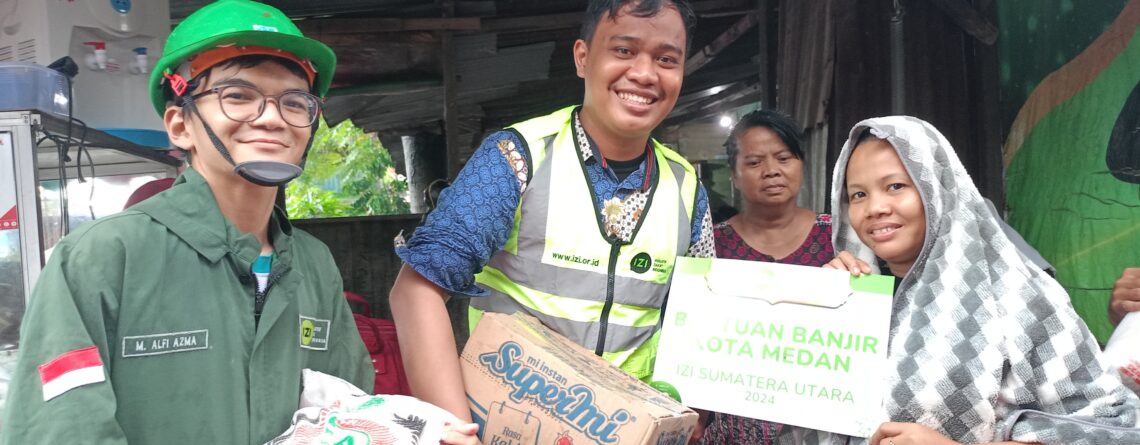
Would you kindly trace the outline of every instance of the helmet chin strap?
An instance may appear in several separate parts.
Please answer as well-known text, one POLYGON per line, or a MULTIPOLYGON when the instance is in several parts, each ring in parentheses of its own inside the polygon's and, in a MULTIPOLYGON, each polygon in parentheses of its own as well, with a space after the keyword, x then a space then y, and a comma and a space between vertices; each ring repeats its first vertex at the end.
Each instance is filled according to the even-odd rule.
POLYGON ((255 160, 243 162, 239 164, 235 162, 227 149, 209 125, 203 118, 193 102, 187 102, 185 106, 190 107, 192 112, 197 116, 213 145, 226 161, 232 165, 235 173, 244 179, 256 185, 268 187, 283 186, 303 173, 303 168, 307 159, 308 152, 314 140, 317 123, 314 124, 301 161, 299 165, 277 161, 255 160))

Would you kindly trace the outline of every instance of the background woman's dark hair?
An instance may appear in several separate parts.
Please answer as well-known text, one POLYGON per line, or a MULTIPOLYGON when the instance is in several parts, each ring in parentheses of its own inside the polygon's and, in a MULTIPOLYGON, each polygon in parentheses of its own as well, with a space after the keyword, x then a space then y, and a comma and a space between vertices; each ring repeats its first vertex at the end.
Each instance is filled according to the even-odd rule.
POLYGON ((862 130, 859 135, 856 139, 855 146, 856 147, 869 139, 874 138, 881 139, 874 135, 870 127, 867 127, 862 130))
POLYGON ((654 17, 665 7, 671 6, 677 9, 682 19, 686 32, 686 53, 688 52, 697 18, 688 0, 591 0, 588 4, 580 33, 580 38, 589 44, 597 28, 598 23, 604 18, 612 19, 616 17, 621 8, 630 3, 634 4, 629 13, 635 17, 654 17))
POLYGON ((774 110, 756 110, 742 117, 733 128, 727 140, 724 144, 730 167, 735 168, 736 158, 739 150, 738 139, 751 128, 762 127, 768 128, 776 134, 797 159, 804 160, 804 154, 801 147, 802 137, 802 131, 800 126, 795 120, 785 113, 774 110))

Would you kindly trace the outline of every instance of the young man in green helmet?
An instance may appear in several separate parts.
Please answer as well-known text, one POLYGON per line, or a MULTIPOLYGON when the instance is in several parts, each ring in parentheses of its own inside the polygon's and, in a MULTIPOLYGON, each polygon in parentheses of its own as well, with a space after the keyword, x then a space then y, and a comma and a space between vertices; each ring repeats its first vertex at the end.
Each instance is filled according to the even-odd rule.
POLYGON ((649 136, 672 110, 678 98, 695 15, 685 0, 590 0, 573 54, 577 74, 585 81, 584 103, 520 123, 487 136, 415 235, 396 251, 405 263, 392 290, 390 300, 413 393, 462 417, 469 413, 445 302, 450 295, 470 296, 472 327, 484 312, 527 313, 638 378, 651 381, 658 329, 676 256, 713 256, 713 240, 706 196, 690 163, 649 136))
POLYGON ((370 392, 375 374, 342 294, 342 283, 332 256, 322 242, 292 227, 274 203, 278 188, 300 173, 335 66, 335 56, 328 47, 305 36, 276 8, 245 0, 222 0, 191 14, 172 33, 150 80, 152 98, 173 144, 191 153, 191 163, 173 187, 121 213, 92 222, 61 240, 39 279, 22 326, 20 353, 0 431, 0 442, 8 444, 43 443, 172 443, 263 444, 286 430, 298 405, 303 367, 338 376, 370 392))

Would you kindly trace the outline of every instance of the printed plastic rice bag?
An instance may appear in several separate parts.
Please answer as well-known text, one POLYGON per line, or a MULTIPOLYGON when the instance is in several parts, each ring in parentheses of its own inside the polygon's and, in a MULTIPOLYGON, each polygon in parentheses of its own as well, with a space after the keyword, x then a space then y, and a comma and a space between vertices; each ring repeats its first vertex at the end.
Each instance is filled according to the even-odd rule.
POLYGON ((1109 368, 1118 370, 1122 381, 1129 389, 1140 394, 1140 312, 1133 312, 1126 316, 1116 329, 1105 348, 1104 352, 1109 368))
POLYGON ((440 408, 412 397, 399 395, 370 395, 342 379, 305 368, 303 372, 303 385, 300 408, 293 416, 291 427, 281 435, 271 441, 267 445, 304 445, 353 443, 362 444, 437 444, 441 438, 446 424, 455 425, 461 423, 455 416, 440 408))

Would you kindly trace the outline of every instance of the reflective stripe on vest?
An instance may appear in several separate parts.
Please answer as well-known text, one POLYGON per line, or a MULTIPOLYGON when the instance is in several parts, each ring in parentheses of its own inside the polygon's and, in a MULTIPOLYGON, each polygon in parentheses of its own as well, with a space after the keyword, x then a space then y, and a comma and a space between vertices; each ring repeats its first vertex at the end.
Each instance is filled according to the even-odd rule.
POLYGON ((481 311, 508 313, 522 311, 534 316, 563 335, 588 348, 594 349, 601 331, 605 329, 602 356, 638 377, 648 377, 656 349, 654 338, 676 256, 685 254, 689 246, 697 179, 688 163, 654 140, 654 161, 658 167, 656 181, 630 244, 617 247, 604 237, 594 198, 574 137, 572 107, 512 127, 519 133, 532 160, 532 174, 516 212, 515 225, 503 250, 496 253, 475 280, 491 291, 491 296, 471 299, 473 327, 481 311), (612 305, 604 326, 601 322, 610 278, 613 282, 612 305), (640 225, 653 228, 641 232, 640 225))

